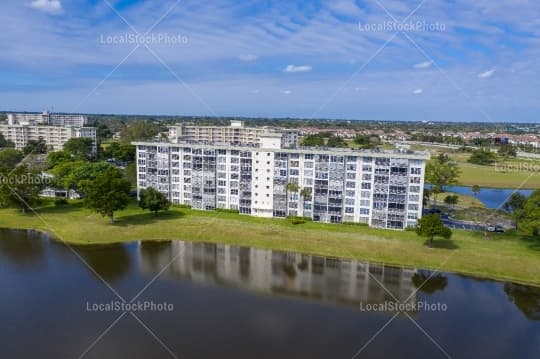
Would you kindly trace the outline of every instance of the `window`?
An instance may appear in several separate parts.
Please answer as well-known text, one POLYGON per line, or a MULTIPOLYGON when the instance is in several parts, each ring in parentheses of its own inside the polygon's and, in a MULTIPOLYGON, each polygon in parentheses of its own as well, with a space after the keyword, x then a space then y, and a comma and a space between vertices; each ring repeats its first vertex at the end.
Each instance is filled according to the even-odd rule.
POLYGON ((370 211, 370 209, 366 208, 360 208, 360 214, 363 215, 369 215, 370 211))
POLYGON ((413 167, 414 168, 411 168, 410 172, 412 173, 410 174, 416 175, 420 175, 421 173, 421 168, 417 168, 413 167))
POLYGON ((419 195, 409 195, 409 201, 414 202, 418 202, 419 200, 419 195))
POLYGON ((363 182, 361 186, 362 189, 371 189, 371 183, 363 182))

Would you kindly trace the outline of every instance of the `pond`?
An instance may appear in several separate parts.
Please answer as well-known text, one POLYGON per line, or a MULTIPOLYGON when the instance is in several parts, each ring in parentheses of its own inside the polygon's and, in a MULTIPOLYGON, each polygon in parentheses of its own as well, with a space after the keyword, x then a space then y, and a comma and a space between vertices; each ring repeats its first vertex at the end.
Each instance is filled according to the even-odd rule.
MULTIPOLYGON (((527 197, 534 191, 530 189, 521 189, 516 191, 515 189, 486 188, 481 188, 480 192, 478 194, 476 198, 486 205, 487 208, 496 209, 501 207, 509 198, 515 191, 520 193, 527 197)), ((444 186, 445 191, 458 193, 464 195, 473 196, 472 188, 467 186, 444 186)), ((429 189, 429 185, 425 187, 429 189)))
POLYGON ((187 242, 135 242, 123 245, 80 247, 69 248, 35 232, 0 230, 0 281, 2 288, 0 299, 0 346, 3 358, 342 358, 537 358, 540 346, 540 289, 523 285, 471 278, 459 275, 357 261, 233 246, 187 242), (129 308, 120 301, 119 296, 132 303, 129 308))

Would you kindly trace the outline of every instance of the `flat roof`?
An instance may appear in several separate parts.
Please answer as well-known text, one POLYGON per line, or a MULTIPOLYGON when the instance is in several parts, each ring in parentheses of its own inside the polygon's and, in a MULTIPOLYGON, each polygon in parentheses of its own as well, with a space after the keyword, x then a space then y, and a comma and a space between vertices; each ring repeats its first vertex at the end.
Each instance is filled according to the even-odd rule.
POLYGON ((431 157, 430 153, 425 151, 406 152, 383 150, 368 150, 340 148, 318 147, 299 147, 290 149, 288 148, 264 148, 252 146, 245 146, 218 144, 202 144, 180 143, 133 141, 132 144, 138 146, 153 146, 201 148, 202 149, 207 148, 244 151, 248 150, 253 151, 290 153, 311 154, 340 155, 341 156, 358 156, 382 158, 401 158, 406 159, 429 160, 431 157))

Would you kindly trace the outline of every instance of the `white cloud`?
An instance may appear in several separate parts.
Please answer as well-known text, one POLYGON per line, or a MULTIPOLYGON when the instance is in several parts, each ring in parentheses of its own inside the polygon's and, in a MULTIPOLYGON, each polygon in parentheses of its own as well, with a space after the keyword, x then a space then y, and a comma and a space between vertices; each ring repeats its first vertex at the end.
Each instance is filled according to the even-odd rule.
POLYGON ((414 65, 413 67, 416 69, 424 69, 428 68, 432 66, 432 62, 430 61, 426 61, 414 65))
POLYGON ((289 95, 293 92, 290 90, 282 90, 281 93, 285 95, 289 95))
POLYGON ((312 70, 312 66, 306 65, 294 66, 296 65, 289 65, 282 71, 289 73, 303 72, 307 72, 312 70))
POLYGON ((418 95, 422 94, 423 93, 423 89, 417 89, 413 91, 413 94, 418 95))
POLYGON ((495 72, 495 70, 493 69, 486 71, 479 74, 478 75, 479 78, 487 78, 492 77, 495 72))
POLYGON ((62 13, 63 9, 60 0, 34 0, 28 5, 32 8, 49 14, 58 14, 62 13))
POLYGON ((257 59, 257 56, 252 54, 245 54, 247 55, 243 55, 239 56, 239 59, 243 61, 249 62, 254 61, 257 59))

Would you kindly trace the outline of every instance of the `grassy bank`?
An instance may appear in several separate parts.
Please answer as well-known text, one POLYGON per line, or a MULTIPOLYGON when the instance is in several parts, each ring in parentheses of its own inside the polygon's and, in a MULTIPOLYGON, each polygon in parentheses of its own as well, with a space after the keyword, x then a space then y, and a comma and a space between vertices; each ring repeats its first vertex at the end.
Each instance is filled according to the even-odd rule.
POLYGON ((213 242, 272 249, 296 251, 313 254, 360 259, 414 267, 437 269, 499 279, 504 279, 540 285, 540 241, 511 234, 493 235, 487 240, 479 233, 455 231, 452 241, 437 240, 433 249, 426 248, 424 240, 411 231, 388 231, 353 225, 335 225, 308 222, 300 225, 294 225, 285 220, 257 218, 235 214, 197 211, 181 208, 173 208, 157 217, 147 212, 143 212, 133 205, 117 214, 117 223, 111 226, 107 220, 76 204, 58 207, 49 204, 38 208, 39 217, 32 214, 23 215, 15 210, 6 209, 0 210, 0 228, 31 228, 50 232, 65 241, 76 244, 101 244, 145 239, 150 240, 171 239, 213 242))
POLYGON ((442 149, 436 146, 414 145, 410 149, 418 150, 429 151, 434 158, 441 153, 445 153, 454 161, 456 161, 461 171, 458 181, 459 185, 468 186, 478 185, 485 188, 509 188, 514 189, 520 185, 524 188, 531 189, 540 189, 540 174, 536 169, 540 168, 540 160, 520 158, 499 159, 496 164, 490 165, 480 165, 469 163, 470 153, 463 153, 448 149, 442 149))

